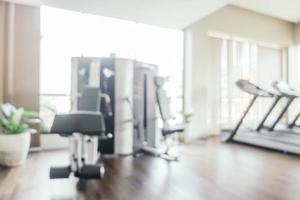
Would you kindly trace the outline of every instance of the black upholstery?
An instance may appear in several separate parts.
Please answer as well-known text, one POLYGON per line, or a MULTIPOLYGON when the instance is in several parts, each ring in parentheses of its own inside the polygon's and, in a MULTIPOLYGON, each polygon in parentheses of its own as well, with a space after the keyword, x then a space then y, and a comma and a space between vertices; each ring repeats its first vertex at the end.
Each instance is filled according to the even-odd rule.
POLYGON ((98 87, 85 87, 82 89, 82 93, 81 96, 79 100, 79 105, 78 110, 83 111, 88 111, 101 112, 106 116, 112 116, 112 110, 110 98, 107 94, 103 93, 100 92, 100 88, 98 87))
POLYGON ((68 136, 73 134, 74 133, 80 133, 86 135, 96 136, 100 136, 101 134, 105 133, 105 127, 104 118, 102 114, 98 112, 79 111, 81 112, 75 112, 67 114, 62 114, 56 115, 53 124, 51 128, 51 133, 57 133, 63 136, 68 136))
POLYGON ((164 137, 165 136, 178 132, 183 132, 184 130, 184 125, 182 124, 176 124, 176 125, 169 127, 165 127, 162 129, 162 133, 164 137))
POLYGON ((100 89, 97 87, 85 87, 82 89, 82 93, 81 96, 79 100, 79 105, 78 110, 85 111, 100 111, 100 106, 101 104, 100 99, 101 101, 101 96, 100 89))

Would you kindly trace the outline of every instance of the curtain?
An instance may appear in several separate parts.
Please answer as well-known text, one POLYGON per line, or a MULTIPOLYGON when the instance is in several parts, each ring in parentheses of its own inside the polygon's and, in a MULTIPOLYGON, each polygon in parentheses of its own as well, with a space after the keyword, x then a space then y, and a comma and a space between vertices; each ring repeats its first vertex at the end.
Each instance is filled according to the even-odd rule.
MULTIPOLYGON (((274 81, 281 80, 287 80, 286 72, 287 68, 283 59, 284 54, 284 50, 282 49, 271 48, 267 47, 259 46, 258 49, 258 75, 257 84, 263 88, 269 91, 274 91, 272 84, 274 81)), ((268 98, 259 98, 258 103, 256 107, 258 114, 260 118, 266 113, 270 106, 270 104, 275 100, 268 98)), ((286 99, 282 99, 279 103, 274 109, 266 122, 266 125, 271 125, 271 123, 275 121, 276 117, 278 116, 281 111, 282 107, 286 104, 286 99)), ((282 120, 284 121, 288 119, 286 115, 282 120)))
POLYGON ((211 53, 211 61, 210 65, 211 67, 209 71, 209 77, 211 77, 211 79, 209 79, 210 83, 209 84, 213 86, 213 85, 217 86, 215 90, 209 90, 208 93, 208 106, 209 110, 207 118, 208 118, 207 125, 208 123, 208 130, 210 134, 217 134, 219 131, 219 123, 220 125, 219 119, 220 121, 219 115, 221 114, 219 108, 219 104, 220 96, 224 95, 224 93, 218 91, 222 91, 224 92, 226 90, 223 90, 225 85, 221 85, 220 82, 222 81, 222 77, 227 77, 227 74, 223 74, 224 71, 220 70, 220 67, 227 67, 225 66, 224 65, 224 60, 222 60, 222 53, 224 50, 224 43, 222 39, 210 37, 211 53))
POLYGON ((39 7, 34 7, 21 5, 0 1, 0 27, 1 25, 0 34, 0 102, 9 102, 17 106, 21 106, 26 109, 38 111, 39 105, 39 74, 40 40, 40 36, 39 7))
MULTIPOLYGON (((221 65, 219 65, 220 74, 220 92, 219 105, 220 111, 219 115, 220 119, 220 126, 223 128, 229 128, 233 126, 240 117, 241 113, 247 105, 252 98, 247 94, 246 94, 236 87, 236 81, 240 79, 245 79, 255 83, 257 82, 258 71, 257 58, 257 45, 250 43, 231 40, 220 39, 218 40, 222 40, 221 53, 221 65)), ((247 119, 251 123, 256 120, 257 116, 257 112, 250 112, 247 119)))
MULTIPOLYGON (((245 79, 250 81, 269 91, 273 91, 272 84, 274 81, 284 79, 284 75, 287 67, 284 63, 283 58, 283 49, 261 46, 255 43, 222 39, 213 39, 222 41, 222 46, 214 46, 214 48, 219 48, 220 56, 214 56, 214 60, 221 60, 218 66, 220 73, 219 80, 219 116, 220 128, 231 128, 236 124, 244 110, 249 103, 252 97, 239 89, 235 84, 238 79, 245 79)), ((274 99, 268 98, 259 98, 250 111, 244 123, 251 127, 255 127, 264 115, 274 99)), ((269 124, 274 121, 281 108, 279 105, 268 119, 269 124)))
MULTIPOLYGON (((8 102, 13 104, 18 107, 22 107, 25 109, 33 111, 39 111, 39 75, 40 53, 40 13, 38 7, 27 6, 1 1, 0 2, 0 103, 8 102)), ((32 138, 32 144, 33 146, 38 143, 38 138, 32 138)))

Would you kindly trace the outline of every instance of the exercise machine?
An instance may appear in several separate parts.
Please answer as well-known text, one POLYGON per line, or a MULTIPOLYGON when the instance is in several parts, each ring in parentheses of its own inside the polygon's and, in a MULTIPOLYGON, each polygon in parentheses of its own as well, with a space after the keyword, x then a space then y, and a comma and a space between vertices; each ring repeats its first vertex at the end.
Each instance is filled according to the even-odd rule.
POLYGON ((289 86, 286 81, 280 80, 282 81, 275 81, 272 85, 274 89, 278 92, 275 96, 274 94, 275 99, 272 105, 263 119, 260 123, 256 130, 256 131, 260 131, 262 128, 266 129, 270 131, 285 131, 288 133, 294 133, 299 134, 300 132, 295 129, 297 126, 296 127, 296 122, 300 115, 298 113, 296 116, 293 120, 292 123, 285 125, 281 126, 280 128, 276 127, 284 116, 288 110, 294 100, 300 97, 300 94, 289 86), (276 118, 270 127, 264 126, 264 123, 276 106, 281 99, 286 99, 287 101, 283 107, 282 106, 281 110, 276 118))
MULTIPOLYGON (((135 106, 139 106, 142 107, 144 112, 139 113, 139 109, 135 109, 133 110, 135 122, 136 126, 135 127, 137 137, 135 141, 138 146, 136 146, 135 156, 141 156, 142 154, 146 154, 162 158, 168 161, 178 161, 178 156, 170 154, 170 150, 173 146, 174 142, 173 143, 175 133, 179 133, 184 131, 184 127, 183 124, 175 124, 171 122, 176 118, 172 115, 170 107, 170 102, 166 90, 163 88, 166 78, 157 76, 149 78, 145 78, 148 76, 144 76, 144 89, 139 91, 143 91, 143 95, 140 95, 136 101, 135 106), (153 145, 156 141, 152 141, 153 143, 149 145, 149 140, 148 135, 151 135, 151 133, 147 127, 147 115, 149 107, 147 106, 147 102, 149 99, 146 94, 147 94, 147 83, 149 79, 152 89, 153 84, 154 82, 155 90, 155 94, 152 96, 155 97, 156 103, 158 107, 159 113, 163 123, 161 130, 157 132, 161 132, 163 145, 153 145), (142 100, 140 99, 142 96, 142 100)), ((156 104, 151 103, 152 106, 156 104)), ((152 108, 154 111, 155 107, 152 108)))
POLYGON ((267 119, 271 112, 278 103, 279 99, 283 97, 279 98, 278 94, 273 93, 265 90, 250 82, 246 80, 238 80, 236 84, 242 91, 247 93, 253 97, 234 129, 230 131, 223 131, 222 134, 223 138, 222 139, 226 142, 235 142, 244 143, 261 147, 268 148, 285 152, 300 154, 300 136, 295 134, 288 134, 284 131, 272 131, 261 128, 264 125, 259 125, 257 129, 252 130, 250 129, 246 129, 242 130, 241 126, 250 110, 253 106, 258 97, 263 98, 276 98, 268 111, 265 115, 260 124, 262 124, 267 119))
POLYGON ((171 155, 169 152, 172 146, 174 138, 174 134, 178 133, 182 133, 184 131, 184 127, 183 123, 179 124, 173 122, 175 118, 172 113, 170 107, 170 102, 166 91, 163 87, 164 84, 166 79, 162 77, 156 77, 155 79, 157 103, 158 105, 161 118, 162 118, 163 126, 161 130, 163 138, 164 144, 165 142, 166 147, 165 151, 158 155, 161 157, 171 161, 176 161, 178 160, 178 156, 171 155))
POLYGON ((107 95, 110 99, 112 115, 105 117, 106 132, 111 134, 111 138, 103 141, 99 141, 99 150, 102 154, 119 155, 131 155, 147 144, 147 146, 155 148, 160 141, 160 136, 157 130, 157 122, 156 102, 154 78, 157 74, 157 66, 151 64, 139 62, 131 59, 117 58, 113 56, 109 57, 78 57, 72 58, 72 85, 71 89, 72 111, 85 110, 104 112, 105 108, 97 102, 98 93, 107 95))
POLYGON ((78 111, 73 111, 68 114, 60 114, 55 116, 53 124, 51 128, 51 133, 57 133, 62 136, 69 137, 70 165, 63 167, 52 167, 50 170, 50 179, 59 178, 68 178, 72 174, 81 179, 101 179, 104 175, 104 168, 102 164, 97 163, 100 155, 98 146, 103 141, 109 140, 112 138, 112 134, 106 130, 105 118, 112 116, 112 112, 110 96, 100 91, 97 87, 89 86, 84 86, 80 88, 81 95, 78 96, 78 111))
POLYGON ((105 106, 99 105, 99 94, 105 94, 110 101, 112 115, 105 117, 106 132, 111 134, 111 138, 99 142, 99 150, 102 154, 121 155, 137 155, 141 152, 157 156, 167 155, 167 151, 161 148, 161 144, 162 138, 168 138, 176 132, 182 132, 183 130, 178 128, 174 130, 166 125, 170 120, 162 110, 166 110, 169 104, 162 105, 167 97, 161 85, 157 85, 156 81, 157 75, 157 66, 152 64, 139 62, 139 61, 111 56, 107 57, 94 58, 88 57, 80 57, 72 58, 72 88, 71 92, 72 106, 72 111, 84 110, 105 112, 105 106), (165 125, 161 131, 158 126, 158 117, 160 113, 165 125))
MULTIPOLYGON (((238 80, 236 83, 237 87, 243 91, 253 96, 249 104, 240 119, 236 125, 233 130, 229 131, 228 130, 224 131, 225 134, 224 141, 228 142, 233 140, 235 136, 240 130, 241 125, 243 124, 244 120, 256 101, 258 97, 268 98, 272 98, 276 95, 268 91, 262 89, 246 80, 238 80)), ((275 107, 279 99, 277 98, 276 98, 269 111, 268 111, 263 119, 257 128, 256 131, 258 131, 262 128, 264 123, 270 114, 272 109, 275 107)))
POLYGON ((105 172, 105 168, 101 163, 97 163, 99 158, 98 147, 98 140, 105 140, 110 137, 106 134, 105 127, 104 118, 103 114, 94 112, 75 112, 73 113, 56 115, 51 129, 51 133, 57 133, 62 136, 70 138, 70 156, 69 154, 70 161, 70 165, 62 167, 50 167, 50 179, 65 178, 69 178, 70 174, 81 179, 99 179, 103 178, 105 172))
MULTIPOLYGON (((277 118, 269 129, 271 131, 275 130, 276 126, 283 117, 284 115, 288 110, 288 109, 296 99, 300 97, 300 93, 293 89, 284 81, 276 81, 273 83, 273 87, 281 94, 281 96, 286 98, 287 100, 287 102, 280 113, 277 118)), ((300 115, 298 114, 293 120, 291 124, 289 124, 284 128, 286 128, 288 132, 293 132, 296 130, 291 130, 296 127, 296 122, 298 119, 300 115)))

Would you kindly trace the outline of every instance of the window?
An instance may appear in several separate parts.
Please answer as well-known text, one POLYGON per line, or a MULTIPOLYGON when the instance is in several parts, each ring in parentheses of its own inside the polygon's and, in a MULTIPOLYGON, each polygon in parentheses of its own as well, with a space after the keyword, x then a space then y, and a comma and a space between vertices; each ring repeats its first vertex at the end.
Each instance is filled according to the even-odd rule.
MULTIPOLYGON (((266 45, 260 45, 260 43, 251 42, 240 40, 217 38, 212 39, 214 42, 214 48, 216 48, 219 55, 214 59, 219 59, 219 64, 220 104, 219 120, 221 128, 232 128, 237 122, 248 105, 252 98, 252 96, 240 90, 235 83, 238 79, 245 79, 250 81, 269 91, 273 91, 272 84, 275 80, 280 80, 284 78, 284 67, 288 67, 284 63, 283 58, 284 52, 284 48, 277 48, 266 45)), ((248 114, 244 123, 251 127, 255 127, 262 118, 274 99, 268 98, 259 98, 248 114)), ((277 106, 269 117, 266 125, 272 123, 280 112, 281 107, 277 106)), ((284 121, 288 120, 286 116, 283 120, 284 121)), ((282 107, 285 102, 281 102, 282 107)))
MULTIPOLYGON (((221 107, 221 125, 226 127, 227 126, 231 126, 239 120, 241 113, 248 104, 252 97, 241 91, 236 87, 235 82, 239 79, 244 79, 249 80, 254 83, 257 82, 257 45, 251 43, 234 41, 230 40, 223 40, 221 50, 221 70, 220 75, 221 107)), ((257 119, 257 112, 250 112, 249 115, 248 120, 252 121, 257 119)))
POLYGON ((183 32, 178 30, 173 30, 121 20, 87 14, 42 6, 41 9, 41 30, 42 34, 41 47, 41 87, 40 92, 41 118, 50 120, 55 112, 67 112, 70 108, 71 65, 71 57, 85 56, 98 57, 109 56, 112 52, 118 57, 133 59, 158 65, 159 74, 170 78, 166 87, 172 100, 172 109, 178 112, 182 110, 182 81, 183 59, 183 32))

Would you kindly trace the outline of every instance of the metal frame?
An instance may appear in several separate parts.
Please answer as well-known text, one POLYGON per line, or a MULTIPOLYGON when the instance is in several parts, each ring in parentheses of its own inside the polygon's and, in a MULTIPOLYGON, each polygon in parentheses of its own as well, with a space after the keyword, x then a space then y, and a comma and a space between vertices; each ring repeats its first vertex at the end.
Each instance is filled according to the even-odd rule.
POLYGON ((287 111, 291 104, 295 99, 297 97, 286 97, 288 98, 288 102, 286 104, 283 108, 282 110, 276 119, 268 130, 270 131, 274 131, 274 130, 276 126, 279 122, 280 120, 284 115, 287 111))
POLYGON ((298 120, 300 116, 300 111, 295 117, 292 122, 288 125, 289 128, 293 128, 299 125, 296 124, 296 123, 298 120))
POLYGON ((265 90, 264 90, 257 86, 253 84, 248 81, 240 79, 240 80, 237 81, 236 84, 241 90, 252 95, 253 95, 252 99, 235 127, 225 139, 224 137, 224 141, 227 142, 229 142, 234 140, 234 137, 237 133, 244 120, 247 115, 258 97, 272 97, 276 96, 276 98, 274 102, 268 111, 265 115, 265 116, 260 123, 257 129, 255 130, 259 129, 260 130, 263 126, 264 123, 274 108, 277 104, 280 98, 279 97, 279 96, 265 90), (247 84, 246 86, 245 88, 245 84, 247 84))
POLYGON ((69 153, 70 151, 69 158, 70 164, 65 167, 50 167, 50 179, 65 178, 69 178, 71 172, 76 177, 83 179, 100 179, 104 176, 105 172, 105 168, 100 164, 96 164, 100 156, 100 153, 98 153, 98 142, 99 136, 91 136, 80 133, 73 133, 69 138, 69 153))
POLYGON ((261 122, 259 124, 257 128, 256 127, 256 131, 260 131, 264 126, 264 124, 267 119, 274 109, 278 103, 279 101, 282 97, 283 96, 277 95, 276 94, 275 100, 271 106, 268 111, 265 115, 261 122))
MULTIPOLYGON (((269 129, 265 130, 261 130, 264 123, 274 108, 282 97, 286 97, 287 96, 283 94, 277 95, 272 94, 275 99, 273 103, 269 109, 260 123, 256 130, 248 130, 240 131, 239 129, 244 119, 257 98, 261 96, 266 97, 269 95, 264 95, 265 90, 260 91, 256 91, 251 89, 255 89, 253 84, 251 85, 246 85, 244 90, 242 87, 240 87, 242 90, 254 96, 253 97, 252 100, 236 126, 235 129, 230 132, 226 131, 224 133, 225 138, 225 142, 235 142, 243 144, 254 145, 254 146, 266 148, 284 152, 287 153, 291 153, 300 154, 300 136, 297 134, 287 134, 289 133, 293 133, 293 131, 270 131, 269 129)), ((291 104, 292 100, 290 100, 285 106, 278 117, 282 116, 282 113, 286 112, 287 107, 291 104)), ((293 97, 291 94, 289 97, 293 97)), ((261 89, 257 87, 256 89, 261 89)))
MULTIPOLYGON (((70 139, 70 148, 69 146, 70 152, 70 164, 72 172, 77 173, 84 165, 89 164, 95 164, 97 161, 100 155, 100 153, 98 153, 98 137, 96 136, 90 136, 84 135, 80 133, 74 133, 70 139)), ((104 170, 103 173, 104 175, 104 170)))
POLYGON ((246 109, 242 116, 235 127, 232 131, 228 138, 225 139, 226 142, 233 141, 234 136, 236 135, 245 118, 253 105, 256 100, 258 96, 259 95, 254 95, 252 99, 246 109))

